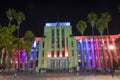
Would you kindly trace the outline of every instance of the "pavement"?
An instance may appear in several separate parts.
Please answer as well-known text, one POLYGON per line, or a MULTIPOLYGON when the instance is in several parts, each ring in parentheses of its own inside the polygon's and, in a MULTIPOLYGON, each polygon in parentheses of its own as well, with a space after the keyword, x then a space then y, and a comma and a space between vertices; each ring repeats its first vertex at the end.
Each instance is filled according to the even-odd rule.
POLYGON ((74 73, 63 72, 65 73, 61 72, 55 72, 47 73, 49 72, 45 73, 39 73, 41 74, 37 73, 33 73, 35 72, 31 73, 23 72, 25 73, 20 73, 16 75, 18 76, 14 76, 14 74, 10 73, 12 74, 8 74, 4 76, 5 75, 0 75, 0 80, 120 80, 120 75, 114 75, 114 77, 111 76, 111 74, 97 74, 96 76, 93 74, 78 73, 74 72, 74 73))

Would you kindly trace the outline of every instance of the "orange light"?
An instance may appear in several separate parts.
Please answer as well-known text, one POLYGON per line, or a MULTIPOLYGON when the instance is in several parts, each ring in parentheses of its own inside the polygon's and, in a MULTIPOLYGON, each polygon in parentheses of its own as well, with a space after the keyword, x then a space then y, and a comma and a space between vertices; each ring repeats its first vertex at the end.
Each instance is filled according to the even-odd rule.
POLYGON ((48 57, 51 57, 51 55, 52 54, 48 53, 48 57))
POLYGON ((65 55, 65 57, 68 57, 68 52, 66 52, 65 55))

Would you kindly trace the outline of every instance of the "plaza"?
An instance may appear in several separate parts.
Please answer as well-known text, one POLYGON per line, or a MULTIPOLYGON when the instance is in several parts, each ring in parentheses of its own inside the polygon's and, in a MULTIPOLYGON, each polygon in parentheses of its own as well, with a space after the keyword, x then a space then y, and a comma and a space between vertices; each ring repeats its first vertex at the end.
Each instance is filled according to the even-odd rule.
POLYGON ((116 76, 115 74, 113 78, 110 74, 99 74, 95 76, 94 74, 86 74, 88 75, 82 74, 82 76, 79 72, 79 74, 73 73, 64 72, 66 73, 61 72, 63 73, 53 72, 55 73, 39 73, 41 74, 37 73, 26 73, 18 74, 15 78, 13 74, 7 75, 6 76, 0 75, 0 80, 120 80, 120 75, 116 76))

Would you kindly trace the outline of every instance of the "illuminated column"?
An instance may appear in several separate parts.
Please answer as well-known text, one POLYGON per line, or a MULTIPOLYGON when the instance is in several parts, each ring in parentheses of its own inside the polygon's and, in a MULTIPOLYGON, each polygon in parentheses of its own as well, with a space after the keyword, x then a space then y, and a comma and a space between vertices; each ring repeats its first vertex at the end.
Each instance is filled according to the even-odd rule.
POLYGON ((83 44, 83 40, 80 40, 81 50, 81 60, 82 68, 84 68, 84 55, 83 44))
POLYGON ((118 64, 118 58, 116 50, 115 42, 113 38, 112 41, 112 42, 114 49, 113 48, 114 58, 115 60, 118 64))
POLYGON ((103 66, 107 67, 107 54, 106 49, 106 45, 105 41, 108 41, 105 39, 103 39, 103 44, 104 42, 103 49, 103 58, 104 56, 105 65, 103 66))
POLYGON ((100 47, 98 43, 99 39, 98 41, 98 37, 96 40, 96 53, 97 57, 96 61, 97 59, 97 64, 95 64, 99 67, 97 68, 101 68, 101 64, 100 57, 100 50, 99 52, 100 48, 98 47, 100 47))
POLYGON ((86 39, 86 53, 87 57, 86 55, 87 63, 87 67, 90 68, 90 60, 89 56, 90 58, 89 52, 88 43, 88 39, 86 39))
POLYGON ((95 67, 95 62, 94 53, 94 49, 93 44, 94 46, 93 41, 93 39, 91 39, 91 45, 92 57, 92 67, 95 67))
MULTIPOLYGON (((109 64, 113 63, 112 62, 112 57, 111 52, 109 46, 110 46, 110 42, 108 38, 107 40, 107 44, 108 52, 109 61, 110 59, 109 64)), ((111 66, 111 65, 110 64, 110 66, 111 66)))

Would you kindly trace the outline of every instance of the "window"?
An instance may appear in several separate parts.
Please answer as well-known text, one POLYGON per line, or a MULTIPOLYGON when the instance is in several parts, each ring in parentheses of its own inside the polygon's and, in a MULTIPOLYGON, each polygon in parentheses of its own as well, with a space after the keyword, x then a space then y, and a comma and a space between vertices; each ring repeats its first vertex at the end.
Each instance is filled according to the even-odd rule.
POLYGON ((44 40, 43 42, 43 49, 44 47, 44 40))
POLYGON ((73 48, 73 42, 72 40, 71 45, 73 48))
POLYGON ((72 56, 74 56, 74 50, 72 50, 72 56))
POLYGON ((59 29, 57 29, 56 33, 57 31, 57 37, 59 37, 59 29))
POLYGON ((42 59, 42 64, 44 64, 44 59, 42 59))
POLYGON ((62 37, 62 47, 65 47, 64 37, 63 39, 62 37))
POLYGON ((51 52, 51 57, 54 57, 54 51, 51 52))
POLYGON ((57 57, 59 57, 59 51, 57 51, 57 57))
POLYGON ((54 29, 52 29, 52 37, 54 37, 54 29))
POLYGON ((59 48, 59 41, 57 41, 57 48, 59 48))
POLYGON ((64 38, 64 29, 62 29, 62 38, 64 38))
POLYGON ((42 57, 44 57, 44 51, 42 51, 42 57))
POLYGON ((62 57, 65 57, 65 53, 66 52, 62 51, 62 57))
POLYGON ((54 40, 52 39, 51 43, 51 47, 54 48, 54 40))

